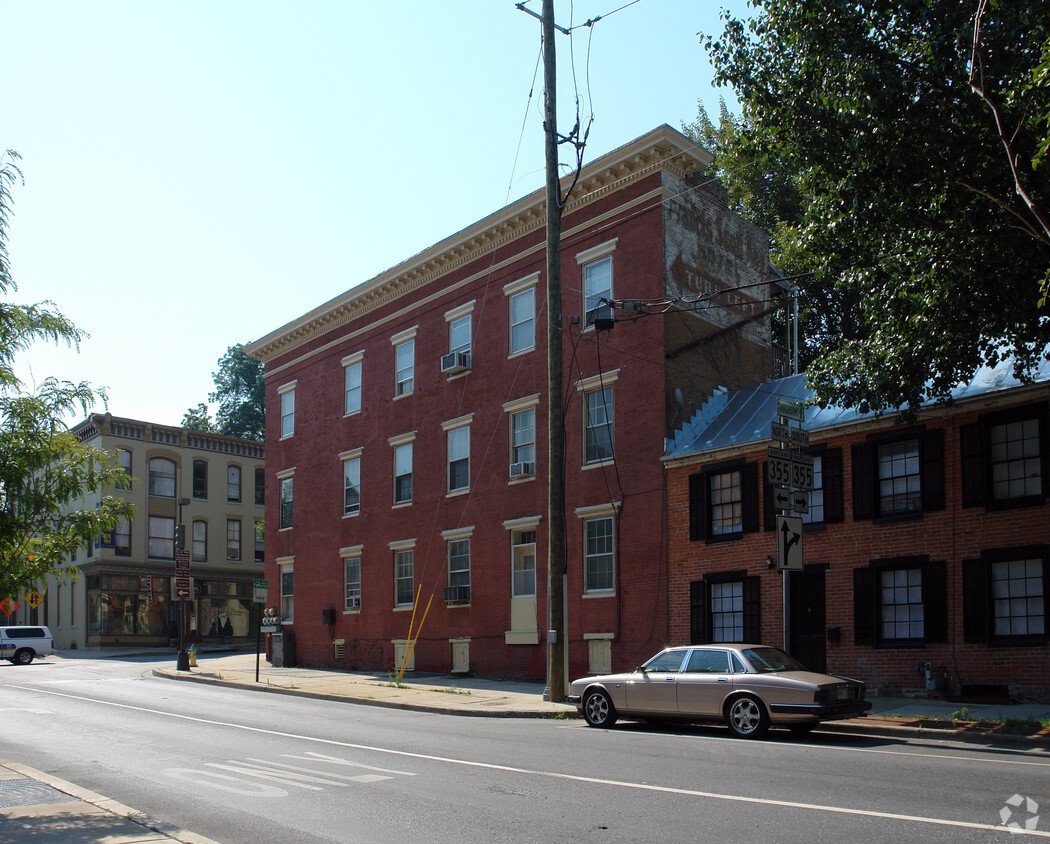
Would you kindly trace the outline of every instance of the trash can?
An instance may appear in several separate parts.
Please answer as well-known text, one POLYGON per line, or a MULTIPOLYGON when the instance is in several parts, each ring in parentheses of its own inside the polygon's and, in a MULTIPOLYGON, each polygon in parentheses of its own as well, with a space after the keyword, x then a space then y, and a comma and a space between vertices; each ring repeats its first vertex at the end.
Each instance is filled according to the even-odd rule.
POLYGON ((272 663, 273 667, 296 667, 295 652, 295 642, 294 633, 287 631, 283 631, 285 632, 272 634, 272 663))

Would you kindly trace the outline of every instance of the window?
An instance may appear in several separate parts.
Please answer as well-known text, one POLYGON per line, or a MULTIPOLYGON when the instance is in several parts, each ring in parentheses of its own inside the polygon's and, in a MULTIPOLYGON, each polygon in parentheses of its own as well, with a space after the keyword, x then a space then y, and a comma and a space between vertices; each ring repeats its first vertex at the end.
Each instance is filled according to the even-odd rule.
POLYGON ((230 465, 227 470, 227 501, 233 503, 240 503, 241 499, 241 467, 234 465, 230 465))
POLYGON ((411 503, 413 494, 413 441, 400 441, 400 437, 390 440, 394 446, 394 505, 411 503))
POLYGON ((279 488, 279 505, 280 509, 279 522, 279 529, 291 528, 293 524, 293 513, 294 469, 278 472, 279 488))
POLYGON ((517 530, 512 532, 512 598, 536 597, 536 530, 517 530))
POLYGON ((131 556, 131 522, 125 517, 121 517, 114 532, 114 553, 118 556, 131 556))
POLYGON ((362 359, 363 353, 358 353, 343 360, 344 372, 344 416, 360 412, 362 408, 362 372, 363 364, 362 359))
POLYGON ((255 469, 255 481, 254 504, 262 507, 265 503, 265 469, 260 467, 255 469))
POLYGON ((129 450, 123 449, 117 449, 117 464, 123 471, 124 477, 116 485, 116 489, 129 490, 132 488, 132 454, 129 450))
POLYGON ((470 479, 470 423, 473 414, 442 424, 447 433, 447 470, 448 492, 452 494, 469 490, 470 479))
POLYGON ((281 439, 294 436, 295 422, 295 392, 296 382, 281 386, 278 390, 280 397, 281 429, 281 439))
POLYGON ((853 511, 855 520, 877 518, 896 520, 920 518, 924 512, 944 509, 943 431, 938 429, 929 431, 914 428, 902 433, 870 435, 865 442, 852 446, 853 476, 853 511))
POLYGON ((414 548, 402 548, 394 550, 395 582, 395 606, 412 606, 414 599, 414 548))
POLYGON ((204 460, 194 460, 192 466, 192 471, 193 475, 192 482, 192 494, 194 499, 202 500, 206 500, 208 496, 207 492, 208 484, 208 463, 204 460))
POLYGON ((613 400, 612 387, 585 393, 586 420, 585 439, 585 461, 588 463, 613 459, 613 400))
POLYGON ((743 581, 737 580, 721 583, 711 583, 710 588, 711 616, 711 642, 743 642, 743 581))
POLYGON ((922 639, 924 635, 924 607, 922 597, 922 570, 917 568, 884 570, 880 572, 881 582, 880 606, 881 610, 881 623, 880 637, 884 640, 922 639))
POLYGON ((761 578, 756 575, 747 575, 745 570, 708 573, 703 580, 690 582, 690 640, 694 645, 716 642, 756 642, 762 640, 761 623, 761 578))
POLYGON ((226 556, 228 561, 241 561, 241 520, 237 519, 227 519, 227 552, 226 556))
POLYGON ((947 642, 947 568, 944 562, 931 561, 925 556, 873 560, 869 566, 854 569, 854 631, 856 644, 871 644, 895 647, 947 642))
POLYGON ((993 645, 1045 644, 1047 640, 1047 614, 1046 585, 1050 570, 1050 545, 1029 546, 985 551, 981 558, 963 561, 963 590, 964 638, 966 642, 986 642, 993 645))
POLYGON ((391 338, 395 355, 395 397, 411 394, 414 389, 414 339, 417 329, 413 328, 398 334, 391 338))
POLYGON ((148 554, 150 558, 174 560, 175 519, 170 517, 150 516, 148 522, 148 554))
POLYGON ((151 458, 149 462, 149 472, 148 491, 151 496, 174 498, 176 486, 176 469, 174 461, 164 458, 151 458))
POLYGON ((963 426, 960 430, 964 506, 984 505, 990 510, 1042 504, 1047 494, 1046 474, 1047 406, 1043 404, 1018 407, 983 415, 977 424, 963 426))
POLYGON ((536 457, 535 450, 535 409, 531 408, 511 415, 512 443, 512 463, 531 463, 534 469, 536 457))
POLYGON ((359 610, 361 606, 361 560, 359 556, 344 557, 345 600, 344 609, 348 611, 359 610))
POLYGON ((470 537, 448 540, 448 560, 449 578, 448 583, 450 587, 470 587, 470 537))
POLYGON ((207 563, 207 523, 202 520, 194 520, 192 524, 192 561, 198 563, 207 563))
POLYGON ((584 464, 599 463, 613 458, 613 385, 618 379, 619 369, 578 381, 576 387, 582 399, 584 419, 584 464))
POLYGON ((583 270, 584 282, 586 324, 591 325, 595 321, 596 309, 611 302, 612 298, 612 256, 604 258, 585 265, 583 270))
POLYGON ((921 488, 919 468, 919 444, 917 438, 904 441, 880 445, 877 452, 879 489, 879 503, 880 513, 887 514, 916 511, 921 508, 920 492, 921 488))
POLYGON ((294 618, 293 564, 288 563, 280 566, 280 585, 281 617, 284 622, 292 622, 294 618))
POLYGON ((614 588, 614 557, 613 534, 613 517, 608 516, 584 521, 585 544, 585 592, 610 591, 614 588))
POLYGON ((469 353, 471 350, 471 333, 472 317, 470 313, 459 318, 449 322, 449 353, 469 353))
POLYGON ((710 527, 712 536, 741 533, 743 529, 743 497, 742 474, 740 470, 709 474, 710 527))
POLYGON ((535 348, 535 288, 531 288, 518 292, 510 296, 509 300, 510 322, 510 354, 514 355, 535 348))
POLYGON ((255 553, 254 558, 256 563, 264 563, 264 528, 265 524, 263 520, 256 520, 254 524, 255 544, 255 553))
POLYGON ((351 456, 349 455, 344 456, 343 463, 344 491, 344 515, 352 515, 360 512, 360 496, 361 466, 360 449, 351 456))

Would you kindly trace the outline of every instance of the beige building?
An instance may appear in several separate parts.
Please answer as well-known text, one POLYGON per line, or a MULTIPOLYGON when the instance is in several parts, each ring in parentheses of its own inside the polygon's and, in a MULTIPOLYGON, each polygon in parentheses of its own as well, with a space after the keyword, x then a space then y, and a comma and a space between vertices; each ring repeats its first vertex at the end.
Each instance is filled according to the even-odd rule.
POLYGON ((116 453, 131 481, 123 488, 103 491, 96 499, 110 494, 129 498, 135 506, 135 518, 80 551, 67 565, 79 567, 81 576, 74 581, 50 578, 40 607, 22 606, 16 614, 24 622, 49 625, 57 648, 109 648, 135 646, 167 646, 178 641, 181 606, 185 643, 239 640, 253 636, 262 605, 253 603, 253 581, 263 578, 264 452, 263 443, 106 415, 94 414, 72 429, 80 441, 116 453), (189 553, 191 582, 175 582, 177 527, 184 524, 184 549, 189 553))

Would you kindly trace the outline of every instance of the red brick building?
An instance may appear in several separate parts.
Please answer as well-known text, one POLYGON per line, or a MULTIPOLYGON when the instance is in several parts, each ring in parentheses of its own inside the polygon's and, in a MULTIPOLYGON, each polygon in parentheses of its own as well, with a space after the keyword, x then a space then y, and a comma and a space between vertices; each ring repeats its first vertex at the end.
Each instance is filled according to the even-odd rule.
MULTIPOLYGON (((267 387, 267 571, 272 600, 295 638, 297 659, 305 664, 394 670, 402 663, 411 633, 419 633, 407 663, 417 669, 540 679, 546 677, 547 465, 545 214, 543 191, 527 196, 254 342, 248 352, 264 362, 267 387)), ((682 402, 699 401, 719 384, 734 388, 771 378, 774 357, 768 317, 770 290, 766 234, 727 211, 724 190, 702 174, 711 156, 665 125, 585 166, 563 215, 562 261, 565 410, 569 674, 635 664, 668 641, 663 447, 682 402)))
POLYGON ((714 397, 676 438, 665 461, 668 474, 671 641, 760 640, 785 647, 812 668, 857 677, 883 693, 910 691, 1050 699, 1050 655, 1046 587, 1050 579, 1050 364, 1044 362, 1035 384, 1021 385, 1011 377, 1009 361, 956 391, 954 406, 925 408, 915 424, 905 426, 893 417, 878 419, 835 408, 807 408, 804 418, 816 477, 802 531, 804 570, 783 575, 777 568, 776 512, 766 463, 778 398, 807 401, 801 375, 714 397))

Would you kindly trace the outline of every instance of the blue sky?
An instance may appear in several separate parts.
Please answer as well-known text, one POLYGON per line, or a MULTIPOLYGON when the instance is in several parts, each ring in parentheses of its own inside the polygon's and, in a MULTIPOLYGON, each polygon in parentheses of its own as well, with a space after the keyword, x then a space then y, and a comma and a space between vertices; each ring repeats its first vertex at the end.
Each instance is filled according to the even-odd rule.
MULTIPOLYGON (((178 0, 2 0, 3 76, 0 148, 19 151, 26 184, 16 186, 8 245, 18 302, 52 301, 90 335, 78 352, 39 344, 20 358, 19 371, 29 384, 49 376, 106 386, 113 414, 172 425, 211 391, 217 362, 231 344, 252 341, 543 185, 542 86, 539 21, 516 9, 514 0, 387 0, 295 0, 178 0)), ((746 15, 745 0, 555 0, 556 20, 567 29, 602 15, 595 25, 557 36, 559 129, 572 127, 577 89, 584 115, 595 116, 585 159, 591 160, 660 125, 694 120, 699 99, 713 116, 729 92, 711 87, 713 73, 696 33, 719 33, 721 7, 746 15)))

